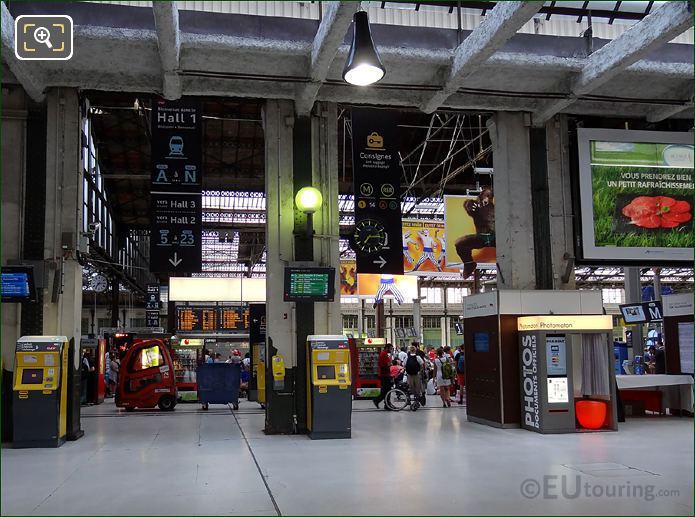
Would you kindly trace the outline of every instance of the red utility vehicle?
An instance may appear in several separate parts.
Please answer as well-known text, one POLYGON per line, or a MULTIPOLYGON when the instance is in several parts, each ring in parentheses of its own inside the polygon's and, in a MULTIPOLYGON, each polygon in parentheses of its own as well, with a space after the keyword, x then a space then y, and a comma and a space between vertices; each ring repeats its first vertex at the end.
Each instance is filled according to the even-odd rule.
POLYGON ((121 363, 115 401, 116 407, 122 407, 129 411, 139 408, 153 408, 156 404, 163 411, 172 411, 176 405, 177 393, 174 375, 173 363, 170 352, 162 339, 147 339, 134 342, 127 350, 121 363))

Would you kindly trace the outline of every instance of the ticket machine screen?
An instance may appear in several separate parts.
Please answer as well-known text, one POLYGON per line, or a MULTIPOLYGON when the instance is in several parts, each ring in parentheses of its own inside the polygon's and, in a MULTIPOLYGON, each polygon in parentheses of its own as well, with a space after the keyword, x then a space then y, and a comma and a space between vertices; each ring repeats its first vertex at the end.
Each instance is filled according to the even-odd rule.
POLYGON ((317 368, 317 375, 319 379, 336 379, 335 368, 333 365, 329 366, 323 366, 319 365, 317 368))
POLYGON ((22 378, 21 380, 22 384, 41 384, 43 381, 43 368, 31 368, 33 369, 24 368, 22 371, 22 378))

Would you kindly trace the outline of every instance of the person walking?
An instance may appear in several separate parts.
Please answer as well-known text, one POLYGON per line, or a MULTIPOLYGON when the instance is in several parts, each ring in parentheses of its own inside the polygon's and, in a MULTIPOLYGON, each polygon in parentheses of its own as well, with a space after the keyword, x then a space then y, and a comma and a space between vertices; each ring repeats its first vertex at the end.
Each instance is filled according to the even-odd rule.
POLYGON ((89 349, 86 349, 83 354, 81 365, 81 404, 87 404, 87 398, 89 379, 89 374, 94 371, 94 367, 91 364, 91 353, 89 349))
POLYGON ((407 375, 407 380, 410 391, 418 401, 422 398, 423 391, 422 374, 425 364, 423 359, 417 355, 417 350, 415 346, 410 346, 405 364, 405 368, 407 375))
MULTIPOLYGON (((392 386, 392 380, 390 368, 391 366, 391 354, 393 350, 393 346, 390 344, 385 344, 378 358, 378 370, 381 383, 381 390, 379 396, 373 400, 374 405, 378 408, 380 403, 385 400, 386 395, 392 386)), ((385 403, 384 409, 391 410, 385 403)))
POLYGON ((117 392, 118 379, 120 367, 120 361, 118 357, 117 353, 112 351, 110 355, 110 359, 109 366, 110 369, 109 380, 111 388, 111 392, 115 395, 117 392))
POLYGON ((405 346, 401 346, 400 350, 398 354, 398 359, 399 363, 401 366, 405 366, 405 363, 408 357, 408 354, 405 346))
POLYGON ((441 347, 436 350, 437 357, 434 362, 436 384, 438 388, 440 397, 444 407, 451 407, 450 388, 454 375, 453 360, 444 351, 441 347))
POLYGON ((465 385, 465 357, 464 346, 462 345, 458 348, 458 352, 455 356, 456 368, 456 378, 458 386, 458 402, 461 406, 463 403, 463 392, 465 385))

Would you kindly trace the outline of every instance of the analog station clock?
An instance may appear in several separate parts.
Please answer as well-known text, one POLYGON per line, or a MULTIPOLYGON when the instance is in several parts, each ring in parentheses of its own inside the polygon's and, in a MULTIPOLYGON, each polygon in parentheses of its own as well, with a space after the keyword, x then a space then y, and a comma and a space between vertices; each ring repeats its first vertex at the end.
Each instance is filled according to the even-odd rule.
POLYGON ((375 253, 381 250, 386 243, 387 237, 386 230, 381 222, 371 219, 365 219, 356 223, 354 235, 354 241, 357 248, 364 253, 369 254, 375 253))
POLYGON ((107 290, 108 286, 108 279, 104 276, 98 275, 92 280, 92 284, 94 291, 99 292, 103 292, 107 290))

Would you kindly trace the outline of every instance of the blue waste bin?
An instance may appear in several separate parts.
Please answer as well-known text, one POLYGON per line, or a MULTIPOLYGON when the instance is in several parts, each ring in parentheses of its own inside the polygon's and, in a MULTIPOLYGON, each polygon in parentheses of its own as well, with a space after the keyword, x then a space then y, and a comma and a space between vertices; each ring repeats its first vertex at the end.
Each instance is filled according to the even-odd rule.
POLYGON ((197 373, 198 397, 204 409, 207 409, 209 404, 233 404, 234 409, 238 409, 238 400, 239 396, 241 364, 219 363, 204 363, 198 366, 197 373))

